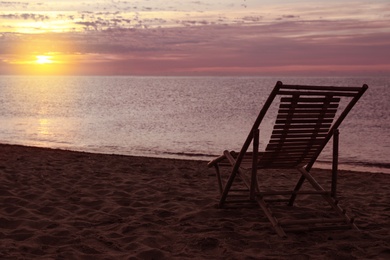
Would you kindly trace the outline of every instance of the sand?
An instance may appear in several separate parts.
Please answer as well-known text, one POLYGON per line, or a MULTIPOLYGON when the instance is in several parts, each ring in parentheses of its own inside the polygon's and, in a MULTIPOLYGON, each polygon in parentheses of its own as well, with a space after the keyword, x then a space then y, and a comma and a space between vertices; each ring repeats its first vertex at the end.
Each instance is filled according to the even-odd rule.
MULTIPOLYGON (((355 219, 360 231, 354 230, 313 231, 300 233, 289 233, 286 239, 277 236, 259 208, 218 209, 217 205, 219 197, 213 169, 207 169, 206 162, 95 154, 0 144, 0 259, 390 259, 390 175, 375 173, 366 173, 342 171, 339 178, 340 202, 355 219)), ((328 176, 328 171, 318 169, 318 177, 328 176)), ((286 180, 289 175, 282 175, 286 180)))

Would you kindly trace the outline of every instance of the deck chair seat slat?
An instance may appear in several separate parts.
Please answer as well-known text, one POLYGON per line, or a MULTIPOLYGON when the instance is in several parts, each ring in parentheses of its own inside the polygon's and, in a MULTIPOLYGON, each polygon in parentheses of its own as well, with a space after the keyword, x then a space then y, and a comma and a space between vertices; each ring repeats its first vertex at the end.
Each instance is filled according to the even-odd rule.
POLYGON ((306 151, 309 154, 310 152, 310 155, 305 154, 306 155, 302 155, 302 152, 305 152, 305 149, 300 151, 292 152, 282 152, 284 151, 276 152, 274 151, 270 152, 266 152, 262 158, 261 157, 261 161, 269 160, 277 158, 284 159, 286 159, 283 161, 290 160, 294 160, 297 158, 304 158, 314 154, 314 152, 308 151, 306 151))
POLYGON ((276 139, 284 139, 282 140, 288 139, 292 139, 290 140, 297 139, 305 139, 303 140, 310 139, 323 138, 326 133, 327 129, 317 128, 318 129, 313 128, 308 130, 309 129, 293 129, 289 128, 291 129, 284 129, 282 132, 281 129, 275 129, 272 133, 270 138, 271 140, 276 139), (289 131, 298 131, 296 130, 300 130, 302 131, 292 133, 289 131), (324 132, 317 133, 319 132, 316 131, 322 131, 320 130, 324 130, 324 132))
POLYGON ((283 161, 290 160, 294 160, 299 158, 303 160, 305 158, 309 158, 315 154, 315 152, 313 151, 309 151, 302 149, 303 150, 298 150, 294 152, 287 152, 279 151, 281 152, 273 151, 268 151, 261 159, 262 161, 271 160, 285 160, 283 161))
POLYGON ((291 162, 300 163, 305 161, 311 157, 312 155, 313 157, 313 153, 312 153, 305 156, 301 156, 293 155, 282 154, 270 156, 266 156, 262 158, 259 162, 260 163, 266 163, 283 160, 283 163, 287 162, 291 162))
POLYGON ((288 125, 276 125, 275 124, 274 129, 300 129, 315 129, 322 128, 329 129, 331 126, 331 124, 327 123, 321 123, 319 124, 306 124, 288 125))
MULTIPOLYGON (((282 103, 281 105, 280 103, 280 108, 283 109, 292 109, 290 108, 299 109, 319 109, 324 110, 323 105, 324 104, 318 103, 307 103, 303 104, 299 103, 295 105, 293 105, 290 103, 285 103, 287 104, 282 103)), ((337 108, 338 106, 338 104, 331 104, 327 107, 332 108, 337 108)))
POLYGON ((266 158, 278 156, 284 156, 288 157, 290 156, 301 155, 301 157, 308 156, 308 154, 312 155, 315 153, 315 149, 311 150, 304 148, 293 148, 295 149, 283 150, 266 150, 264 154, 261 158, 266 158))
POLYGON ((320 115, 325 119, 333 119, 335 115, 335 113, 327 113, 329 112, 323 113, 313 113, 307 112, 309 113, 295 113, 291 115, 286 113, 284 114, 279 114, 277 117, 278 120, 283 119, 289 118, 292 119, 298 119, 296 120, 303 119, 315 119, 319 117, 320 115))
POLYGON ((277 166, 284 166, 288 165, 292 167, 292 166, 296 166, 304 162, 298 159, 294 160, 291 157, 291 160, 283 159, 285 158, 280 158, 276 157, 271 160, 264 160, 259 162, 259 166, 262 167, 260 166, 266 165, 270 166, 271 165, 276 167, 277 166), (283 160, 283 162, 277 162, 280 161, 283 160))
POLYGON ((283 163, 273 163, 268 164, 264 163, 265 164, 260 164, 258 167, 258 169, 290 169, 296 167, 303 166, 303 164, 289 163, 281 164, 283 163))
MULTIPOLYGON (((308 90, 312 91, 323 90, 331 91, 333 93, 341 93, 345 92, 350 93, 354 93, 356 96, 356 92, 360 92, 362 91, 362 87, 351 87, 331 86, 314 86, 300 85, 296 85, 282 84, 281 88, 279 89, 284 89, 297 90, 295 89, 304 90, 308 90)), ((325 92, 326 95, 329 95, 329 92, 325 92)), ((294 91, 296 92, 294 93, 302 93, 300 92, 294 91)))
POLYGON ((277 158, 282 159, 285 161, 288 160, 295 160, 295 158, 303 158, 301 159, 312 156, 316 153, 313 151, 308 151, 305 149, 301 149, 303 150, 297 150, 294 152, 287 152, 279 151, 281 152, 275 151, 267 151, 261 159, 261 161, 272 160, 277 158))
POLYGON ((328 131, 328 129, 276 129, 271 133, 274 134, 312 134, 323 133, 327 133, 328 131))
MULTIPOLYGON (((265 152, 263 156, 264 157, 268 156, 268 154, 274 153, 290 155, 297 154, 297 153, 300 154, 306 153, 305 154, 312 152, 310 153, 314 153, 314 151, 313 150, 309 150, 305 147, 291 147, 284 149, 271 148, 273 147, 269 148, 266 148, 265 152)), ((315 147, 316 148, 319 146, 315 147)))
POLYGON ((326 137, 326 134, 323 133, 319 134, 313 135, 313 133, 290 133, 286 131, 283 135, 283 133, 279 133, 275 134, 274 133, 271 135, 271 139, 278 139, 283 138, 287 139, 302 138, 314 138, 316 137, 321 138, 326 137))
POLYGON ((261 163, 268 163, 272 162, 279 163, 277 162, 283 160, 283 163, 289 162, 293 162, 297 164, 307 162, 308 159, 313 156, 313 154, 309 154, 305 156, 301 156, 293 155, 289 156, 285 154, 279 154, 281 155, 277 155, 264 157, 257 163, 263 164, 261 163))
POLYGON ((271 144, 266 147, 266 151, 286 151, 288 154, 288 152, 297 151, 305 151, 311 148, 311 149, 315 149, 321 146, 320 144, 285 144, 281 145, 275 144, 277 145, 271 145, 271 144))
MULTIPOLYGON (((263 211, 278 235, 285 237, 287 229, 283 226, 292 226, 292 230, 313 230, 330 229, 342 227, 357 228, 352 220, 338 204, 336 189, 337 185, 338 128, 349 112, 367 89, 367 85, 359 87, 284 85, 279 81, 269 96, 259 114, 239 153, 224 151, 223 155, 211 161, 207 166, 215 167, 219 188, 221 195, 219 206, 223 207, 230 197, 233 185, 247 188, 242 195, 246 195, 249 201, 257 203, 263 211), (286 201, 285 196, 289 195, 288 205, 292 206, 298 194, 316 194, 332 207, 334 215, 339 216, 334 219, 326 219, 320 218, 303 220, 299 219, 279 221, 271 211, 271 203, 286 201), (290 170, 295 168, 300 177, 294 188, 281 191, 263 191, 261 179, 268 169, 276 169, 271 175, 277 175, 280 169, 290 170), (309 172, 324 148, 333 137, 333 158, 330 191, 325 190, 315 178, 309 172), (259 141, 259 131, 270 108, 274 103, 278 106, 274 123, 269 142, 263 149, 264 151, 258 153, 259 141), (219 166, 229 166, 230 174, 223 188, 219 166), (305 180, 313 190, 300 191, 305 180), (272 195, 271 200, 266 200, 262 197, 272 195), (253 145, 253 150, 248 149, 253 145)), ((274 185, 279 189, 283 185, 279 183, 274 185)), ((268 186, 265 190, 272 190, 268 186)), ((306 195, 300 198, 305 199, 306 195)), ((289 213, 294 211, 289 209, 289 213)))
MULTIPOLYGON (((299 97, 297 101, 299 102, 308 103, 323 103, 324 101, 328 101, 327 99, 326 97, 314 98, 316 97, 299 97)), ((289 102, 290 103, 294 100, 295 102, 295 99, 291 97, 282 97, 280 102, 283 103, 289 102)), ((341 101, 340 100, 340 98, 331 98, 329 101, 329 102, 333 103, 341 101)))
POLYGON ((293 152, 289 153, 281 153, 283 152, 278 153, 274 152, 269 152, 269 154, 265 155, 261 158, 261 162, 268 161, 289 160, 289 159, 293 160, 295 158, 300 158, 300 160, 304 160, 307 158, 309 158, 315 154, 314 152, 310 151, 308 152, 304 150, 300 151, 296 151, 294 154, 293 152), (304 153, 307 152, 307 154, 303 155, 301 154, 304 153), (302 155, 300 156, 297 155, 302 155))
POLYGON ((292 138, 285 136, 280 136, 282 137, 278 137, 274 138, 272 136, 269 142, 270 143, 277 143, 281 142, 286 143, 298 143, 303 142, 307 143, 308 142, 321 143, 326 140, 325 139, 324 137, 322 138, 320 138, 320 137, 316 139, 316 138, 312 136, 308 136, 307 138, 292 138))
MULTIPOLYGON (((329 94, 328 92, 323 91, 320 91, 316 92, 305 92, 304 95, 309 96, 325 96, 329 94)), ((332 94, 334 95, 332 96, 352 97, 353 97, 357 94, 356 93, 350 92, 337 92, 332 94)), ((301 92, 296 91, 282 90, 277 93, 280 95, 288 95, 301 94, 301 92)))
MULTIPOLYGON (((291 118, 287 118, 285 119, 280 119, 275 121, 275 123, 279 125, 292 124, 306 124, 317 125, 319 122, 319 120, 311 119, 299 119, 291 118)), ((328 123, 328 124, 332 123, 333 119, 331 118, 329 119, 323 119, 322 118, 321 123, 328 123)))
POLYGON ((294 160, 299 159, 303 160, 305 158, 309 158, 315 154, 315 153, 316 152, 304 149, 303 149, 301 150, 297 150, 293 152, 287 152, 279 151, 281 152, 275 151, 269 151, 269 154, 263 156, 262 159, 263 160, 269 160, 274 159, 287 161, 285 160, 294 160))
MULTIPOLYGON (((323 108, 297 108, 295 109, 294 110, 294 114, 315 114, 320 115, 324 113, 336 113, 337 111, 338 110, 333 108, 324 110, 323 108)), ((279 111, 280 114, 290 114, 291 112, 291 110, 287 108, 283 108, 279 109, 279 111)))
POLYGON ((324 136, 317 138, 320 140, 315 139, 316 136, 311 135, 307 136, 303 136, 293 137, 285 135, 285 136, 276 137, 272 137, 269 141, 269 144, 275 144, 273 145, 280 143, 310 143, 308 142, 322 143, 326 141, 326 139, 324 136))

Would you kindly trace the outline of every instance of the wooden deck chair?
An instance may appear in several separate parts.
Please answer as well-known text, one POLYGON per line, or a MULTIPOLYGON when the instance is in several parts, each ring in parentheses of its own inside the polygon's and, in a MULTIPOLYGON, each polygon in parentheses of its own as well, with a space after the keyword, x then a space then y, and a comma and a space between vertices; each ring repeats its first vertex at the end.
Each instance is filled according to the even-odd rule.
POLYGON ((357 228, 353 221, 339 205, 336 194, 337 182, 338 154, 338 139, 339 135, 338 128, 344 119, 369 86, 365 85, 360 87, 309 86, 291 85, 284 85, 281 81, 277 83, 260 112, 242 148, 239 153, 224 151, 224 154, 208 163, 208 167, 215 167, 219 188, 221 195, 219 206, 224 207, 226 203, 233 201, 240 202, 247 201, 256 202, 262 209, 278 235, 285 237, 287 231, 297 231, 348 228, 357 228), (271 210, 273 196, 279 198, 283 195, 288 206, 293 206, 297 196, 317 196, 324 199, 326 205, 330 204, 330 210, 337 216, 333 218, 324 217, 308 219, 288 219, 278 220, 271 210), (279 191, 262 191, 259 173, 266 174, 268 169, 281 169, 277 171, 285 171, 285 169, 296 169, 300 177, 296 185, 292 184, 292 189, 279 191), (310 171, 318 157, 333 136, 333 151, 332 174, 329 174, 328 191, 323 188, 313 177, 310 171), (259 127, 270 107, 274 102, 279 103, 276 120, 269 143, 266 147, 264 152, 259 153, 259 127), (238 200, 232 200, 236 191, 231 188, 236 179, 246 188, 238 190, 246 198, 238 200), (228 167, 230 176, 224 184, 220 173, 223 166, 228 167), (311 186, 311 190, 301 189, 305 181, 311 186), (343 103, 343 109, 339 108, 340 99, 347 99, 347 103, 343 103), (252 151, 248 148, 253 145, 252 151))

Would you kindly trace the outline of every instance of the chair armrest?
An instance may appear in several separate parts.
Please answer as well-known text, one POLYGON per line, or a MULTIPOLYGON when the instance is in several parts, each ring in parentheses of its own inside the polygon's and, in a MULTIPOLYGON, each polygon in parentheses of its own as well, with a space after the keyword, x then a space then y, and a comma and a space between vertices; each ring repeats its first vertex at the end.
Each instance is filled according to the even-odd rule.
POLYGON ((226 159, 226 157, 224 154, 214 159, 207 164, 208 167, 210 168, 214 166, 225 159, 226 159))

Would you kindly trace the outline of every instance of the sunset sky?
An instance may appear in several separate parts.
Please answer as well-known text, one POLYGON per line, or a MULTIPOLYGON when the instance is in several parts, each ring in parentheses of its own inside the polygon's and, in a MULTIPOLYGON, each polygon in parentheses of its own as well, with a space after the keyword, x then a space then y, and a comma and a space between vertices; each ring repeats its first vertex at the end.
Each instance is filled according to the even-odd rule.
POLYGON ((22 0, 18 1, 0 1, 0 74, 128 75, 287 75, 308 76, 345 75, 390 76, 390 0, 367 1, 351 0, 284 0, 160 0, 118 1, 86 0, 74 1, 22 0))

